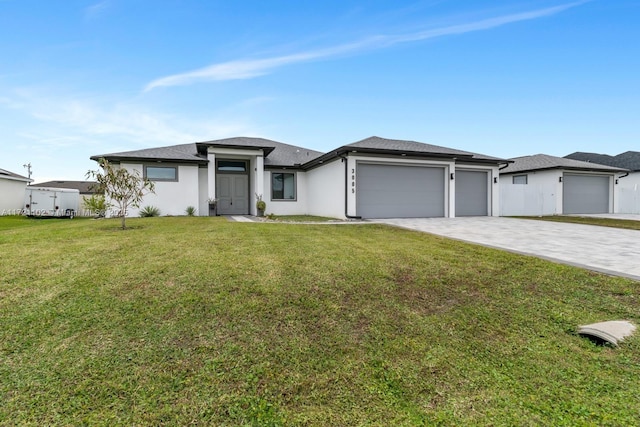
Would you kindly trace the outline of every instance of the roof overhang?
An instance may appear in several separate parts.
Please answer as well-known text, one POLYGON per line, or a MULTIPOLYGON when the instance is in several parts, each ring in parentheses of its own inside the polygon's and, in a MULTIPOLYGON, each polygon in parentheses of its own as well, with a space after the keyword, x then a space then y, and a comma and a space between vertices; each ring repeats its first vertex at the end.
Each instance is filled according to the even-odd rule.
POLYGON ((103 158, 112 163, 132 162, 139 163, 168 163, 191 164, 206 165, 208 162, 208 160, 204 158, 200 159, 196 158, 192 159, 174 159, 170 158, 148 157, 136 157, 120 156, 98 155, 96 156, 91 156, 90 159, 96 161, 98 161, 103 158))
POLYGON ((457 162, 488 165, 498 165, 512 163, 513 161, 502 159, 482 159, 474 158, 472 154, 458 154, 430 152, 423 152, 404 150, 398 150, 371 148, 344 146, 325 154, 302 165, 302 168, 306 170, 315 168, 324 163, 329 162, 338 158, 350 155, 358 155, 365 154, 382 157, 391 157, 418 159, 447 160, 457 162))
POLYGON ((515 171, 501 171, 500 174, 502 175, 515 174, 521 174, 526 173, 547 171, 554 170, 572 171, 579 172, 593 172, 609 174, 624 173, 630 171, 623 169, 613 169, 615 170, 607 169, 592 168, 570 167, 554 166, 552 167, 538 168, 534 168, 526 169, 515 171))
POLYGON ((35 180, 24 177, 15 176, 3 174, 0 174, 0 178, 13 181, 23 182, 27 183, 31 183, 35 180))
POLYGON ((221 144, 205 142, 197 142, 196 145, 198 153, 206 155, 208 147, 213 147, 225 149, 250 150, 254 150, 258 149, 263 151, 264 157, 267 157, 276 147, 272 146, 250 145, 241 145, 225 144, 221 144))

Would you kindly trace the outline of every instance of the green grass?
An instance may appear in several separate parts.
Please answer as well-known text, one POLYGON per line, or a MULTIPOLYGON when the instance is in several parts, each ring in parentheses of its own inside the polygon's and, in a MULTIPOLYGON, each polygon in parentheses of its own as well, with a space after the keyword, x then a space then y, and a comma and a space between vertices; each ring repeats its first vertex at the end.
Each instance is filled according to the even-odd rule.
POLYGON ((269 215, 268 219, 272 220, 286 222, 322 222, 339 221, 338 219, 329 217, 309 215, 269 215))
POLYGON ((571 216, 563 216, 555 215, 553 216, 521 217, 519 218, 556 222, 561 222, 572 223, 601 226, 626 229, 640 230, 640 221, 606 218, 571 216))
POLYGON ((611 319, 628 319, 638 323, 639 283, 532 258, 376 224, 342 226, 227 222, 221 218, 180 217, 127 219, 130 230, 119 230, 119 220, 34 220, 0 217, 0 425, 347 425, 385 426, 392 425, 636 425, 640 414, 640 338, 634 335, 617 348, 597 345, 576 335, 576 325, 611 319))

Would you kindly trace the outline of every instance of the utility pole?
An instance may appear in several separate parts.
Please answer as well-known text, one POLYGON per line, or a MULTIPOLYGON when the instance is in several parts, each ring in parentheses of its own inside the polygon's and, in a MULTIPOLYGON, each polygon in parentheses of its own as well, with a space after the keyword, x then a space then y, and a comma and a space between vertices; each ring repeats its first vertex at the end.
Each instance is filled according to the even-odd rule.
MULTIPOLYGON (((28 173, 28 179, 31 180, 32 171, 32 167, 30 162, 28 163, 23 165, 23 167, 27 169, 28 173)), ((30 180, 27 184, 28 185, 32 184, 31 183, 30 180)))

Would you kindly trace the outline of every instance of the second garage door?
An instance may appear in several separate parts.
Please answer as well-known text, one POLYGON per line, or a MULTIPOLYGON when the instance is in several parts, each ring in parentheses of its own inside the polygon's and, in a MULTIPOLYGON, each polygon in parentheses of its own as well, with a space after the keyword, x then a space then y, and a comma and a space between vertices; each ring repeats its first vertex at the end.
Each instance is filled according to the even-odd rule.
POLYGON ((356 203, 357 215, 364 218, 425 217, 443 217, 445 213, 445 169, 441 167, 433 167, 377 164, 358 164, 357 168, 356 189, 356 203))
POLYGON ((456 208, 455 216, 488 216, 488 171, 456 170, 455 177, 455 182, 456 188, 455 192, 456 208))
POLYGON ((563 176, 563 214, 588 214, 609 213, 609 194, 610 176, 594 175, 572 174, 565 173, 563 176))

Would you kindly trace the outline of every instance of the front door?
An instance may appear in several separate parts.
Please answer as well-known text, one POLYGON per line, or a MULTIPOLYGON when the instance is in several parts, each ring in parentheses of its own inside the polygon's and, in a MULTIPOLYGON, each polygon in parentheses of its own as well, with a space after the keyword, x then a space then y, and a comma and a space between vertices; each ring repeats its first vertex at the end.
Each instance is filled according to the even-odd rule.
POLYGON ((221 215, 244 215, 249 214, 249 190, 248 175, 240 174, 218 174, 216 178, 216 193, 218 201, 217 206, 217 212, 221 215))

